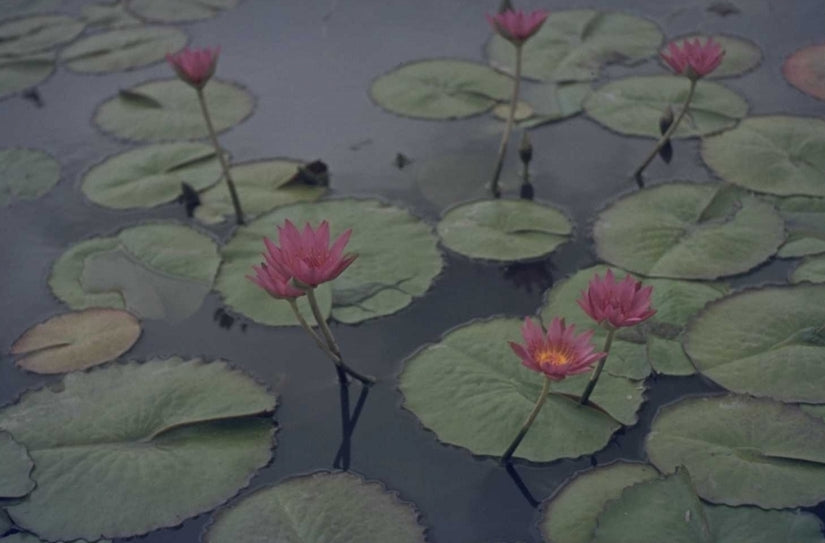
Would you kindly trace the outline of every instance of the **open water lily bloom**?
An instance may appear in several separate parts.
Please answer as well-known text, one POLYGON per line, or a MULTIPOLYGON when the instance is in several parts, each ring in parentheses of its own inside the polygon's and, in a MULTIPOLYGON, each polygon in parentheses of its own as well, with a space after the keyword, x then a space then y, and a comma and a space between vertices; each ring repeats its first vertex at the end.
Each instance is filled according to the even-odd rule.
POLYGON ((594 331, 588 331, 579 335, 575 335, 575 325, 566 326, 564 320, 557 317, 552 320, 546 334, 541 326, 526 317, 521 330, 525 345, 509 342, 510 347, 521 360, 523 365, 532 370, 543 373, 551 380, 556 381, 561 380, 568 376, 587 372, 595 362, 606 356, 605 352, 594 352, 594 348, 590 341, 594 331))
POLYGON ((656 310, 651 308, 652 286, 642 287, 642 283, 634 280, 629 274, 620 282, 616 281, 612 271, 608 269, 603 279, 597 274, 590 280, 587 291, 582 291, 577 303, 593 320, 602 325, 606 324, 614 328, 633 326, 642 322, 655 314, 656 310))
POLYGON ((173 68, 181 80, 197 89, 202 89, 213 75, 215 71, 220 50, 219 46, 214 48, 194 49, 186 48, 175 54, 167 54, 166 59, 173 68))
POLYGON ((681 46, 672 41, 668 46, 667 52, 662 52, 661 57, 673 70, 677 74, 684 75, 694 80, 703 77, 716 69, 723 59, 725 52, 720 44, 709 37, 703 45, 698 37, 693 40, 685 39, 681 46))
POLYGON ((507 10, 494 15, 486 14, 487 20, 496 32, 509 41, 519 46, 536 33, 544 23, 549 14, 547 11, 541 10, 534 11, 530 13, 526 13, 520 10, 507 10))

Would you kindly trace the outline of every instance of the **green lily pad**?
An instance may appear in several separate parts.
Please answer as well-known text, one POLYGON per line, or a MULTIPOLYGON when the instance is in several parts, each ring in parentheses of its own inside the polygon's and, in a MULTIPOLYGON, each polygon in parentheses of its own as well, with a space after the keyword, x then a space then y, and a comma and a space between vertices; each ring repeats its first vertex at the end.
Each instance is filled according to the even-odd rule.
POLYGON ((276 485, 256 491, 239 502, 217 513, 212 524, 204 535, 203 543, 248 543, 268 541, 287 543, 422 543, 426 542, 425 529, 418 522, 419 513, 412 504, 401 501, 395 493, 389 492, 379 483, 365 481, 359 477, 345 472, 321 472, 289 479, 276 485))
MULTIPOLYGON (((507 318, 473 322, 450 331, 437 343, 426 346, 406 360, 399 386, 404 396, 404 406, 416 415, 424 426, 433 431, 442 442, 464 447, 474 454, 500 456, 505 451, 538 399, 545 377, 524 367, 508 346, 508 341, 521 341, 520 320, 507 318)), ((547 401, 521 444, 515 452, 515 456, 538 462, 547 462, 561 458, 571 458, 595 452, 605 446, 614 432, 621 427, 620 420, 635 423, 635 414, 643 400, 643 385, 604 374, 590 399, 604 410, 581 405, 569 395, 578 396, 584 389, 589 376, 583 374, 552 385, 547 401)))
MULTIPOLYGON (((602 12, 591 10, 552 11, 543 26, 523 47, 523 76, 531 78, 552 81, 583 81, 597 78, 601 67, 606 64, 618 62, 631 64, 654 55, 662 42, 662 34, 656 24, 649 20, 616 12, 602 12)), ((486 53, 491 64, 510 73, 514 72, 515 52, 513 45, 495 34, 486 46, 486 53)))
POLYGON ((825 253, 825 198, 817 198, 801 196, 793 196, 784 198, 775 198, 775 204, 780 214, 786 220, 787 240, 776 255, 781 258, 792 258, 825 253))
POLYGON ((141 332, 140 324, 134 316, 127 312, 114 309, 92 308, 87 310, 59 315, 29 329, 14 342, 9 353, 22 357, 17 360, 17 365, 25 370, 37 373, 62 373, 84 369, 113 360, 128 350, 137 340, 141 332))
POLYGON ((755 191, 786 196, 791 195, 825 196, 825 121, 815 118, 780 116, 764 116, 745 119, 736 129, 704 140, 702 147, 702 158, 718 175, 727 181, 755 191))
POLYGON ((452 208, 445 213, 436 229, 444 246, 466 257, 502 261, 514 261, 544 258, 571 237, 572 226, 568 218, 557 209, 531 201, 494 199, 473 202, 452 208))
POLYGON ((44 51, 70 41, 79 35, 84 29, 83 23, 65 15, 42 15, 13 20, 0 25, 0 56, 24 56, 44 51))
MULTIPOLYGON (((414 169, 415 182, 422 195, 429 201, 440 208, 446 208, 460 202, 480 199, 489 196, 489 185, 496 159, 494 153, 466 152, 459 151, 446 153, 415 161, 410 167, 414 169)), ((503 190, 516 188, 522 183, 515 169, 504 167, 499 183, 503 190)))
MULTIPOLYGON (((686 39, 694 40, 698 38, 703 45, 709 37, 721 45, 725 53, 722 61, 716 69, 705 77, 710 78, 719 78, 740 75, 754 69, 761 63, 762 53, 759 47, 754 43, 743 38, 725 35, 704 35, 693 34, 671 41, 682 47, 686 39)), ((667 52, 666 46, 660 52, 667 52)))
POLYGON ((618 462, 606 466, 593 469, 578 474, 568 482, 543 505, 540 527, 544 540, 556 543, 590 543, 597 524, 597 519, 606 503, 619 497, 624 489, 632 485, 656 478, 659 474, 654 468, 645 464, 618 462))
POLYGON ((712 542, 721 543, 823 543, 825 540, 822 535, 821 524, 817 517, 810 513, 798 511, 769 511, 748 507, 707 506, 704 511, 711 529, 712 542))
POLYGON ((380 107, 397 114, 422 119, 453 119, 466 117, 488 111, 499 102, 509 100, 512 91, 513 83, 511 79, 482 64, 456 59, 430 59, 405 64, 377 78, 370 87, 370 96, 380 107))
POLYGON ((238 0, 129 0, 128 5, 130 10, 141 17, 152 20, 166 22, 176 22, 208 19, 218 15, 223 11, 237 6, 238 0))
POLYGON ((825 64, 823 60, 825 56, 825 44, 816 44, 798 50, 788 57, 782 68, 783 74, 790 83, 807 94, 821 100, 825 100, 825 64))
MULTIPOLYGON (((8 532, 13 528, 13 524, 8 516, 5 512, 5 510, 0 510, 0 534, 4 534, 8 532)), ((7 540, 4 538, 0 538, 0 542, 4 542, 7 540)))
MULTIPOLYGON (((621 134, 660 138, 659 120, 664 110, 669 106, 676 112, 680 111, 688 94, 689 84, 687 78, 669 75, 632 77, 611 82, 593 91, 584 103, 586 113, 598 122, 621 134)), ((748 104, 741 96, 721 85, 710 81, 699 81, 688 112, 674 133, 673 138, 703 136, 722 131, 734 126, 747 114, 748 104)))
MULTIPOLYGON (((278 207, 301 202, 309 202, 317 200, 327 192, 327 188, 322 186, 311 186, 292 180, 299 167, 305 165, 301 161, 274 159, 234 165, 230 170, 246 220, 249 220, 278 207)), ((201 205, 195 209, 195 218, 206 224, 214 224, 222 222, 235 215, 228 188, 224 182, 211 187, 200 194, 201 205)))
MULTIPOLYGON (((591 93, 591 84, 586 82, 552 83, 530 84, 526 82, 522 86, 520 92, 520 100, 521 116, 518 110, 515 118, 517 127, 523 129, 533 128, 548 123, 565 119, 581 112, 583 107, 583 101, 591 93)), ((494 116, 500 120, 505 121, 509 112, 509 102, 499 104, 493 110, 494 116)))
POLYGON ((162 61, 167 53, 175 53, 187 44, 187 35, 176 28, 164 27, 141 26, 136 28, 120 29, 94 35, 84 38, 63 50, 60 58, 72 71, 88 73, 101 73, 128 70, 162 61))
POLYGON ((677 339, 665 339, 652 335, 648 335, 647 348, 646 355, 651 367, 656 373, 668 375, 691 375, 697 372, 695 368, 685 353, 682 345, 681 336, 677 339))
POLYGON ((60 177, 60 167, 56 160, 43 151, 32 149, 10 148, 12 149, 0 149, 0 207, 8 206, 18 200, 34 200, 44 195, 56 185, 60 177))
POLYGON ((108 307, 128 310, 138 316, 150 319, 164 319, 174 322, 182 320, 196 311, 209 291, 220 261, 216 244, 208 237, 188 227, 173 223, 151 223, 125 229, 115 236, 89 239, 72 246, 53 265, 49 283, 54 294, 73 309, 84 309, 88 307, 108 307))
POLYGON ((30 15, 35 13, 50 12, 56 11, 61 4, 61 0, 0 0, 0 19, 5 19, 14 18, 26 15, 30 15))
POLYGON ((825 283, 825 255, 821 256, 811 257, 805 259, 792 273, 790 279, 792 283, 800 283, 806 281, 816 283, 825 283))
POLYGON ((800 285, 792 287, 771 287, 740 292, 713 303, 690 324, 685 341, 685 350, 700 372, 731 391, 792 402, 825 403, 825 286, 800 285))
POLYGON ((682 464, 689 469, 698 494, 707 501, 730 505, 752 504, 764 508, 783 508, 813 505, 825 499, 825 422, 802 411, 797 407, 765 399, 728 395, 722 396, 684 399, 660 409, 653 422, 646 446, 649 459, 660 471, 669 472, 682 464))
POLYGON ((54 53, 42 53, 33 55, 17 57, 6 57, 0 58, 0 98, 1 98, 39 84, 48 78, 55 69, 54 53))
MULTIPOLYGON (((2 538, 0 538, 0 543, 49 543, 30 534, 18 532, 2 538)), ((88 543, 86 540, 81 539, 71 542, 74 543, 88 543)), ((99 540, 92 543, 110 543, 109 540, 99 540)))
MULTIPOLYGON (((209 135, 202 115, 195 90, 177 79, 167 79, 141 84, 124 92, 102 104, 95 113, 94 122, 103 131, 120 138, 138 141, 154 141, 203 138, 209 135)), ((246 90, 232 83, 212 79, 203 90, 216 131, 223 131, 241 122, 253 111, 254 99, 246 90)))
POLYGON ((784 222, 772 206, 751 196, 744 195, 731 198, 719 185, 676 182, 641 190, 617 201, 600 214, 592 230, 597 253, 604 260, 631 271, 649 276, 691 279, 711 279, 746 272, 773 256, 785 239, 784 222))
POLYGON ((142 21, 127 10, 125 2, 118 0, 113 2, 105 3, 96 3, 83 6, 82 11, 83 19, 88 27, 96 27, 113 29, 141 25, 142 21))
POLYGON ((207 144, 190 142, 179 142, 143 146, 114 156, 93 167, 84 175, 81 188, 88 198, 99 205, 119 209, 142 207, 151 207, 175 200, 181 192, 181 183, 185 182, 197 190, 214 185, 221 177, 221 167, 213 147, 207 144))
POLYGON ((37 468, 32 474, 38 485, 25 501, 7 508, 15 524, 50 540, 97 539, 101 537, 130 537, 163 527, 175 526, 185 519, 217 507, 249 483, 250 477, 270 460, 274 428, 268 415, 274 410, 276 400, 263 386, 225 363, 174 358, 143 363, 116 364, 89 372, 68 374, 60 385, 25 393, 19 402, 0 411, 0 425, 28 448, 37 468))
POLYGON ((0 499, 22 498, 31 492, 35 488, 35 483, 30 477, 34 464, 25 446, 17 442, 10 433, 0 430, 0 499))
POLYGON ((252 266, 263 261, 261 254, 264 250, 263 237, 269 237, 277 242, 277 229, 287 218, 300 227, 309 221, 314 227, 323 220, 329 221, 332 239, 350 227, 353 232, 346 251, 360 254, 358 258, 340 277, 318 289, 326 312, 340 322, 355 323, 397 312, 425 293, 442 268, 443 262, 430 227, 404 210, 375 200, 337 199, 310 203, 301 203, 276 209, 238 229, 232 239, 222 250, 223 263, 216 281, 216 288, 230 307, 255 321, 276 326, 297 324, 287 302, 273 299, 244 276, 252 274, 252 266))

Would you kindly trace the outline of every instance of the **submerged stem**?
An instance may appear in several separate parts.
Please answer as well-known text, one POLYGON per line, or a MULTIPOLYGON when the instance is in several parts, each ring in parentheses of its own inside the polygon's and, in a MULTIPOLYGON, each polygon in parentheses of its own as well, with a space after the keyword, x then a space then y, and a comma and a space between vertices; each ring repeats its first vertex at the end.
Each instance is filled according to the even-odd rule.
POLYGON ((499 186, 499 179, 503 167, 503 163, 513 126, 518 100, 522 68, 522 44, 516 44, 516 60, 513 92, 511 100, 509 112, 499 149, 495 168, 491 184, 491 190, 494 197, 496 198, 500 197, 501 193, 499 186))
POLYGON ((586 404, 595 387, 606 362, 609 355, 609 353, 616 330, 615 328, 611 328, 608 332, 603 348, 602 352, 608 353, 598 363, 591 376, 579 402, 582 406, 586 404))
POLYGON ((502 456, 500 461, 501 465, 507 463, 525 436, 545 402, 548 394, 551 381, 549 377, 545 377, 545 381, 541 392, 533 409, 515 438, 502 456))

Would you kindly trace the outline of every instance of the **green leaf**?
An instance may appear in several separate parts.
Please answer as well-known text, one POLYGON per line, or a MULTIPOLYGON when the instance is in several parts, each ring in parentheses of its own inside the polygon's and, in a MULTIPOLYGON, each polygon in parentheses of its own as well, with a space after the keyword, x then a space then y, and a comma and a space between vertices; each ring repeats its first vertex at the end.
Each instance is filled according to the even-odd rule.
POLYGON ((221 167, 213 146, 201 143, 178 142, 174 143, 147 145, 116 155, 93 167, 84 175, 81 188, 88 198, 97 204, 118 209, 141 207, 150 207, 173 201, 181 192, 181 183, 185 182, 196 189, 204 189, 216 183, 221 178, 221 167))
POLYGON ((800 285, 792 287, 773 287, 743 291, 727 297, 712 304, 690 324, 685 341, 685 350, 700 372, 731 391, 783 400, 825 404, 825 364, 825 342, 816 339, 825 324, 825 286, 800 285))
POLYGON ((825 283, 825 255, 821 256, 811 257, 805 259, 801 263, 792 273, 790 279, 792 283, 799 283, 807 281, 815 283, 825 283))
POLYGON ((691 375, 695 373, 695 368, 685 353, 682 344, 681 338, 674 340, 660 338, 654 335, 649 335, 647 346, 647 358, 652 368, 656 373, 668 375, 691 375))
MULTIPOLYGON (((20 532, 18 532, 2 538, 0 538, 0 543, 49 543, 40 539, 33 535, 20 532)), ((71 542, 74 543, 88 543, 86 540, 81 539, 71 542)), ((111 543, 107 540, 99 540, 92 543, 111 543)))
POLYGON ((704 212, 712 205, 720 189, 718 185, 677 182, 644 189, 625 197, 614 203, 599 215, 593 230, 597 253, 602 259, 631 271, 650 276, 690 279, 711 279, 746 272, 771 257, 785 239, 784 222, 772 206, 751 196, 742 196, 729 202, 719 214, 709 217, 704 212))
POLYGON ((707 506, 704 511, 711 529, 713 541, 719 543, 823 543, 820 520, 811 513, 796 511, 770 511, 749 507, 707 506))
POLYGON ((444 246, 467 257, 502 261, 516 261, 542 258, 555 250, 558 246, 567 241, 572 233, 572 226, 569 220, 563 213, 552 207, 526 200, 506 200, 497 199, 477 201, 451 208, 443 216, 436 229, 444 246))
POLYGON ((190 517, 215 508, 245 486, 253 474, 270 460, 274 429, 267 415, 275 409, 275 399, 260 384, 223 362, 206 363, 175 358, 142 363, 116 364, 89 372, 68 374, 59 385, 25 393, 19 402, 0 411, 0 425, 28 448, 37 468, 33 473, 37 486, 25 501, 7 508, 16 524, 49 540, 82 538, 93 540, 103 537, 130 537, 163 527, 173 526, 190 517))
POLYGON ((814 118, 779 116, 764 116, 747 118, 734 130, 705 139, 702 146, 702 156, 706 163, 723 179, 754 191, 786 196, 793 195, 825 196, 825 120, 814 118))
POLYGON ((124 311, 112 309, 91 308, 83 311, 63 314, 52 318, 29 329, 15 341, 10 350, 10 354, 21 356, 17 361, 17 365, 25 370, 37 373, 61 373, 84 369, 113 360, 128 350, 137 340, 141 332, 140 324, 135 317, 124 311))
POLYGON ((402 209, 373 200, 340 199, 309 203, 301 203, 276 209, 240 228, 222 251, 223 261, 216 283, 216 288, 230 307, 256 321, 276 326, 297 324, 287 302, 270 298, 265 292, 245 277, 253 274, 252 266, 263 261, 261 254, 264 250, 263 238, 268 237, 277 242, 277 229, 287 218, 300 227, 309 221, 315 227, 323 220, 329 221, 332 240, 349 228, 354 231, 345 251, 359 254, 358 259, 340 276, 331 283, 321 286, 319 292, 322 304, 331 309, 331 316, 340 322, 353 323, 395 313, 426 292, 443 267, 442 259, 429 226, 402 209))
POLYGON ((396 494, 388 491, 379 483, 365 481, 359 477, 345 472, 320 472, 289 479, 276 485, 259 490, 216 514, 203 539, 204 543, 248 543, 268 541, 287 543, 421 543, 426 542, 425 529, 418 522, 419 514, 413 505, 400 500, 396 494))
POLYGON ((799 49, 786 59, 782 69, 784 77, 793 85, 807 94, 821 100, 825 100, 825 71, 822 60, 825 55, 825 44, 817 44, 799 49))
POLYGON ((161 61, 167 53, 173 53, 184 47, 187 41, 186 34, 176 28, 164 27, 141 26, 134 28, 115 30, 89 36, 64 49, 61 53, 61 59, 73 71, 87 73, 102 73, 128 70, 161 61))
MULTIPOLYGON (((662 34, 656 24, 648 20, 616 12, 602 12, 591 10, 568 10, 551 12, 542 28, 523 46, 524 63, 522 72, 525 77, 551 81, 582 81, 596 79, 602 65, 616 62, 631 64, 654 55, 662 42, 662 34)), ((491 64, 513 74, 515 60, 515 50, 513 45, 495 34, 486 46, 486 53, 491 64)))
POLYGON ((803 412, 799 408, 770 400, 728 395, 722 396, 684 399, 660 409, 652 424, 646 447, 649 459, 660 471, 669 472, 682 464, 689 469, 697 491, 701 497, 712 502, 730 505, 750 504, 765 508, 785 508, 799 506, 811 506, 825 499, 825 422, 803 412))
POLYGON ((388 111, 410 117, 428 119, 453 119, 471 116, 487 111, 500 101, 510 100, 513 84, 511 79, 482 64, 456 59, 430 59, 405 64, 377 78, 370 87, 370 95, 377 104, 388 111))
POLYGON ((237 6, 238 0, 128 0, 128 8, 140 17, 152 20, 166 22, 177 22, 208 19, 218 15, 223 11, 237 6))
POLYGON ((539 524, 544 540, 556 543, 590 543, 597 524, 597 518, 606 503, 619 497, 625 488, 638 483, 656 478, 658 474, 650 465, 621 462, 615 463, 578 473, 559 490, 543 505, 541 519, 539 524))
POLYGON ((34 200, 44 195, 55 186, 60 178, 60 167, 56 160, 43 151, 32 149, 12 148, 10 149, 0 149, 0 207, 8 206, 18 200, 34 200))
POLYGON ((84 28, 83 23, 65 15, 43 15, 19 19, 0 24, 0 56, 24 56, 41 52, 72 40, 80 34, 84 28))
MULTIPOLYGON (((692 40, 699 39, 703 45, 711 37, 716 43, 720 44, 724 52, 724 56, 719 66, 705 77, 713 79, 740 75, 756 68, 762 62, 762 53, 757 44, 739 37, 724 35, 707 35, 692 34, 687 36, 671 41, 681 48, 687 39, 692 40)), ((660 52, 667 53, 669 48, 663 47, 660 52)), ((663 60, 661 65, 667 67, 663 60)))
MULTIPOLYGON (((670 75, 631 77, 611 82, 595 90, 584 102, 585 111, 596 121, 621 134, 660 138, 659 120, 664 110, 669 106, 675 111, 680 111, 688 94, 689 82, 687 78, 670 75)), ((723 86, 709 81, 699 81, 688 112, 674 133, 674 138, 702 136, 722 131, 734 126, 747 114, 748 104, 742 97, 723 86)))
MULTIPOLYGON (((121 94, 103 103, 95 113, 94 122, 103 131, 120 138, 137 141, 157 141, 177 139, 194 139, 207 137, 208 133, 195 90, 176 78, 145 83, 129 89, 130 92, 145 95, 150 101, 133 100, 121 94)), ((254 99, 246 90, 235 84, 213 79, 203 88, 207 103, 216 131, 221 132, 241 122, 253 111, 254 99)))
POLYGON ((82 11, 83 19, 88 27, 115 28, 121 28, 143 24, 141 20, 133 15, 127 10, 125 2, 120 0, 115 0, 115 3, 96 3, 83 6, 82 11))
POLYGON ((54 53, 43 53, 22 57, 12 57, 0 58, 0 98, 40 84, 50 76, 54 70, 55 65, 54 58, 54 53))
MULTIPOLYGON (((509 348, 508 341, 521 342, 520 321, 506 317, 469 323, 449 332, 437 343, 426 346, 407 359, 398 385, 404 396, 404 405, 417 416, 423 425, 434 432, 442 442, 464 447, 474 454, 500 456, 506 449, 533 408, 541 390, 544 376, 525 368, 509 348)), ((578 396, 584 389, 589 376, 580 375, 553 385, 547 400, 514 456, 538 462, 547 462, 561 458, 572 458, 595 452, 605 446, 614 432, 621 426, 617 420, 635 422, 635 413, 643 401, 643 385, 604 374, 591 398, 593 402, 610 413, 588 406, 582 406, 568 394, 578 396)))
MULTIPOLYGON (((298 181, 290 182, 303 162, 283 159, 274 159, 251 162, 232 166, 230 170, 246 220, 249 220, 278 207, 301 202, 309 202, 317 200, 327 192, 327 187, 306 185, 298 181)), ((224 182, 211 187, 200 194, 201 205, 195 209, 195 218, 207 224, 215 224, 234 217, 234 210, 228 188, 224 182)))
POLYGON ((61 0, 0 0, 0 19, 9 19, 19 17, 25 15, 30 15, 34 13, 51 12, 55 11, 60 7, 61 0))
MULTIPOLYGON (((11 434, 0 430, 0 499, 22 498, 31 492, 35 488, 35 483, 30 477, 34 464, 25 446, 17 442, 11 434)), ((4 533, 7 529, 0 533, 4 533)))
MULTIPOLYGON (((582 111, 583 101, 591 93, 591 84, 586 82, 554 83, 531 84, 523 81, 520 92, 520 103, 527 114, 520 117, 517 110, 516 117, 517 127, 524 129, 533 128, 548 123, 565 119, 582 111)), ((493 114, 500 120, 505 121, 509 112, 509 101, 498 105, 493 110, 493 114)))
POLYGON ((126 309, 143 318, 168 320, 173 322, 183 320, 197 310, 210 289, 220 261, 216 244, 208 237, 188 227, 173 223, 150 223, 125 229, 115 237, 94 238, 78 243, 67 250, 53 265, 49 284, 54 294, 72 308, 103 307, 126 309))

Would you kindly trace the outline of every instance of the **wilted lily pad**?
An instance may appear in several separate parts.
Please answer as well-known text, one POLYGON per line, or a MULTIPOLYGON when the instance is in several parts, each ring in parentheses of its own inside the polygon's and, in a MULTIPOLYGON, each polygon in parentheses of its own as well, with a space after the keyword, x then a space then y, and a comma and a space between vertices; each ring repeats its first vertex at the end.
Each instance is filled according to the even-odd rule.
MULTIPOLYGON (((124 91, 101 105, 94 116, 94 123, 104 131, 121 138, 139 141, 154 141, 204 138, 208 135, 195 90, 176 78, 145 83, 124 91)), ((216 131, 223 131, 242 121, 253 111, 254 99, 246 90, 232 83, 212 79, 204 89, 207 102, 216 131)))
POLYGON ((512 261, 534 259, 546 256, 569 239, 572 233, 572 226, 568 218, 561 212, 554 208, 527 200, 506 200, 497 199, 478 201, 454 207, 445 213, 437 227, 438 233, 444 246, 467 257, 504 261, 512 261))
POLYGON ((43 151, 32 149, 10 148, 12 149, 0 149, 0 208, 11 204, 17 200, 31 200, 41 197, 56 185, 60 177, 60 167, 56 160, 43 151))
POLYGON ((825 196, 825 120, 814 118, 779 116, 765 116, 745 119, 736 129, 703 140, 702 158, 717 174, 725 180, 755 191, 787 196, 794 195, 825 196))
POLYGON ((798 283, 807 281, 817 283, 825 283, 825 256, 807 257, 793 272, 790 279, 792 283, 798 283))
POLYGON ((377 78, 370 87, 370 95, 377 104, 391 112, 412 117, 428 119, 452 119, 470 116, 487 111, 499 102, 509 100, 513 84, 511 79, 482 64, 456 59, 432 59, 405 64, 377 78))
POLYGON ((83 23, 65 15, 41 15, 11 21, 0 25, 0 56, 15 56, 28 55, 49 49, 72 40, 82 32, 84 27, 83 23))
POLYGON ((790 83, 807 94, 821 100, 825 100, 825 61, 825 44, 817 44, 800 49, 793 53, 785 62, 782 70, 785 77, 790 83))
MULTIPOLYGON (((524 58, 523 75, 531 78, 553 81, 580 81, 596 79, 602 65, 617 62, 632 63, 655 54, 662 41, 662 34, 654 22, 642 18, 615 12, 602 12, 591 10, 552 11, 542 28, 524 46, 524 58)), ((515 51, 513 45, 495 34, 487 44, 486 52, 492 65, 513 72, 515 60, 515 51)))
POLYGON ((60 373, 84 369, 113 360, 128 350, 137 340, 142 329, 136 318, 127 312, 114 309, 92 308, 87 310, 59 315, 29 329, 11 346, 11 354, 21 356, 17 361, 17 365, 29 371, 37 373, 60 373))
MULTIPOLYGON (((722 61, 717 68, 705 77, 712 78, 718 78, 739 75, 749 71, 758 66, 762 59, 762 52, 756 44, 742 38, 725 35, 713 35, 712 37, 715 42, 720 44, 725 53, 722 61)), ((690 35, 673 41, 681 48, 686 39, 692 40, 699 39, 702 44, 706 43, 709 36, 705 35, 690 35)), ((667 52, 666 47, 660 51, 667 52)))
POLYGON ((321 472, 289 479, 274 486, 259 490, 216 514, 213 522, 204 536, 203 543, 251 543, 261 541, 321 543, 421 543, 426 542, 425 529, 418 522, 418 513, 412 504, 401 501, 395 493, 389 492, 379 483, 369 482, 346 472, 331 473, 321 472))
POLYGON ((617 201, 599 215, 593 230, 597 253, 602 259, 631 271, 650 276, 691 279, 711 279, 746 272, 771 257, 785 240, 784 222, 772 205, 746 195, 733 195, 718 185, 677 182, 641 190, 617 201))
POLYGON ((51 75, 55 67, 54 53, 41 53, 27 56, 4 57, 0 58, 0 98, 39 84, 51 75))
POLYGON ((179 524, 182 520, 218 506, 247 484, 252 475, 270 460, 274 429, 270 418, 261 416, 275 410, 275 398, 260 384, 224 363, 174 358, 143 363, 116 364, 89 372, 67 374, 60 387, 45 388, 24 394, 19 402, 0 411, 0 425, 27 447, 37 467, 33 475, 38 487, 22 502, 7 508, 15 523, 50 540, 97 539, 101 537, 128 537, 179 524))
POLYGON ((28 494, 35 487, 35 483, 30 477, 34 464, 25 446, 17 442, 10 433, 0 430, 0 499, 20 498, 28 494))
POLYGON ((78 243, 67 250, 54 264, 49 283, 55 295, 75 310, 90 307, 109 307, 127 310, 143 318, 179 321, 196 312, 211 287, 219 262, 217 246, 210 238, 188 227, 172 223, 158 223, 136 226, 123 230, 117 236, 94 238, 78 243))
MULTIPOLYGON (((660 138, 659 120, 664 110, 669 106, 676 112, 680 111, 689 91, 689 83, 686 78, 669 75, 632 77, 609 83, 593 91, 584 103, 586 113, 603 125, 622 134, 660 138)), ((699 81, 688 112, 674 133, 674 138, 702 136, 718 132, 735 126, 747 113, 748 104, 742 97, 718 83, 707 81, 699 81)))
POLYGON ((221 177, 220 163, 213 147, 204 143, 180 142, 144 146, 116 155, 91 168, 83 177, 82 190, 91 201, 104 206, 121 209, 139 207, 150 207, 172 201, 181 193, 181 183, 185 182, 195 189, 204 189, 216 183, 221 177))
POLYGON ((330 223, 332 240, 349 227, 353 232, 346 251, 360 254, 358 258, 340 277, 318 290, 327 311, 338 321, 352 323, 395 313, 426 292, 443 267, 442 259, 430 227, 404 210, 373 200, 340 199, 309 203, 301 203, 276 209, 238 229, 234 237, 222 250, 223 262, 216 283, 216 288, 230 307, 256 321, 277 326, 297 324, 287 302, 273 299, 244 276, 252 274, 252 266, 263 261, 261 254, 264 250, 263 237, 269 237, 277 242, 277 229, 287 218, 300 227, 309 221, 315 226, 325 219, 330 223))
POLYGON ((688 398, 660 409, 652 424, 646 447, 651 462, 663 472, 669 472, 681 465, 688 467, 698 494, 711 502, 732 505, 751 504, 766 508, 782 508, 813 505, 825 499, 825 422, 802 411, 797 407, 769 400, 738 396, 718 396, 702 398, 688 398))
POLYGON ((142 17, 152 20, 167 22, 176 22, 207 19, 214 17, 222 11, 230 9, 236 6, 239 0, 129 0, 128 6, 130 10, 142 17))
POLYGON ((702 373, 729 390, 786 401, 825 403, 825 291, 825 286, 800 285, 792 287, 775 287, 743 291, 711 304, 689 327, 685 343, 686 352, 702 373))
MULTIPOLYGON (((537 400, 545 377, 524 367, 508 346, 508 341, 521 341, 520 320, 504 318, 469 323, 446 334, 439 343, 426 346, 407 359, 399 386, 404 396, 404 406, 415 414, 443 442, 463 447, 475 454, 499 456, 505 451, 537 400)), ((625 379, 604 374, 590 399, 606 411, 579 405, 575 398, 585 389, 588 375, 581 375, 553 385, 550 395, 524 440, 515 452, 515 456, 538 462, 544 462, 592 453, 604 447, 620 425, 618 419, 631 424, 635 421, 635 412, 641 404, 643 387, 625 379)))
POLYGON ((184 47, 187 41, 186 34, 176 28, 164 27, 141 26, 136 28, 115 30, 89 36, 64 49, 61 53, 61 59, 72 70, 79 72, 99 73, 126 70, 150 64, 162 60, 167 53, 173 53, 184 47))

